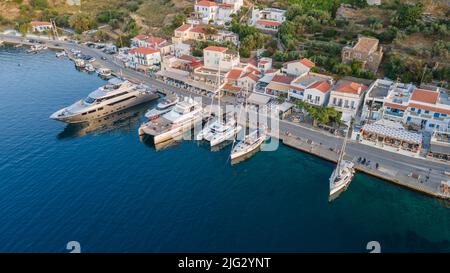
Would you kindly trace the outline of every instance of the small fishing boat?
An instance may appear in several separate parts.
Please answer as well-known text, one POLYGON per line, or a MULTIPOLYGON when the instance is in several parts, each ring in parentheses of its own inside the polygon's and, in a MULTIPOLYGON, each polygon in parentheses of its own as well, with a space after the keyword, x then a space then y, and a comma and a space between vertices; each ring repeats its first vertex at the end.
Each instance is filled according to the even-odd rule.
POLYGON ((64 57, 66 56, 66 52, 64 51, 59 51, 61 52, 56 52, 56 54, 55 54, 57 58, 64 57))
POLYGON ((91 64, 86 64, 84 68, 87 72, 92 73, 96 71, 94 66, 91 64))
POLYGON ((48 49, 49 48, 45 45, 37 44, 36 45, 32 45, 29 50, 25 51, 28 53, 36 53, 40 51, 48 49))
POLYGON ((100 68, 97 70, 98 76, 99 76, 103 78, 108 79, 112 77, 112 71, 110 69, 106 68, 100 68))
POLYGON ((86 64, 85 64, 84 60, 80 59, 76 59, 74 60, 75 66, 75 67, 79 69, 83 69, 84 68, 86 64))

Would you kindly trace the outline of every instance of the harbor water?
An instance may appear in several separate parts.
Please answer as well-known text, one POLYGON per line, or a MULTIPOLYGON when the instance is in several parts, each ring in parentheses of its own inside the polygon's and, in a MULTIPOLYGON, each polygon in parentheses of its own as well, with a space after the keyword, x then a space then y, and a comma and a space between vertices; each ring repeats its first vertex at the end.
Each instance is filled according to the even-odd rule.
POLYGON ((161 150, 139 140, 137 129, 149 104, 118 114, 109 120, 85 127, 70 126, 48 119, 53 112, 82 98, 105 82, 95 75, 75 70, 73 63, 66 59, 57 59, 54 52, 48 51, 27 55, 24 49, 0 46, 0 252, 68 252, 65 245, 70 241, 79 241, 82 252, 352 252, 368 252, 365 247, 369 241, 379 241, 382 252, 450 252, 450 209, 440 201, 362 174, 358 172, 348 190, 332 203, 328 203, 328 179, 334 167, 331 163, 281 145, 276 152, 259 152, 250 159, 232 166, 229 161, 230 146, 212 153, 209 146, 191 141, 183 141, 161 150))

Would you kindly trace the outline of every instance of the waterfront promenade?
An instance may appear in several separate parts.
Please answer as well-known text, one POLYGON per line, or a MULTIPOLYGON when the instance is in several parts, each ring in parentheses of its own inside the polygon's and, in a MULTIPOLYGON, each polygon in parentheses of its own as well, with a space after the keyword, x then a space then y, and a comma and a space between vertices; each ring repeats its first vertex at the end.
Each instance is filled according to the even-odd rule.
MULTIPOLYGON (((346 153, 349 158, 354 160, 359 157, 364 158, 372 163, 368 166, 357 166, 357 169, 364 172, 396 183, 401 185, 436 197, 445 198, 438 194, 441 181, 450 179, 450 178, 443 173, 450 168, 448 164, 432 161, 420 158, 414 158, 400 154, 387 151, 374 147, 351 141, 348 143, 346 153), (420 178, 417 179, 410 176, 411 172, 415 174, 420 178), (374 166, 378 163, 379 165, 378 170, 374 166)), ((287 145, 300 150, 314 154, 333 161, 333 156, 327 155, 335 153, 329 149, 337 150, 341 145, 343 139, 327 133, 299 125, 288 121, 280 120, 279 124, 280 132, 280 137, 287 145), (283 136, 288 131, 291 137, 283 136)), ((169 85, 136 71, 126 68, 113 57, 98 50, 92 49, 85 46, 67 42, 59 41, 48 41, 49 46, 57 44, 67 49, 81 50, 83 52, 96 58, 99 65, 110 68, 117 74, 132 81, 141 82, 158 89, 185 95, 198 95, 169 85), (100 58, 105 56, 106 60, 100 58)), ((0 39, 12 43, 23 43, 23 37, 0 35, 0 39)), ((203 97, 203 101, 206 105, 211 103, 211 98, 207 97, 203 97)))

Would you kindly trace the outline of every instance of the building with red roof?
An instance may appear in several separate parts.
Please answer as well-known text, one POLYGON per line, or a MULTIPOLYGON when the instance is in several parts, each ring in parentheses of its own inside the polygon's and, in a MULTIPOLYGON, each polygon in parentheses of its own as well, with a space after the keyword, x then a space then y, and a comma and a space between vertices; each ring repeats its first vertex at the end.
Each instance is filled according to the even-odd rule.
POLYGON ((330 107, 334 107, 337 111, 342 112, 346 117, 344 118, 348 121, 350 117, 355 117, 358 109, 361 104, 363 100, 364 94, 368 87, 366 85, 352 81, 341 80, 336 83, 330 94, 328 105, 330 107))
POLYGON ((37 21, 33 21, 30 23, 33 32, 41 32, 48 31, 52 30, 53 27, 51 23, 49 22, 37 21))
POLYGON ((273 8, 269 8, 259 9, 253 8, 251 18, 249 23, 259 29, 271 32, 277 32, 281 24, 286 20, 285 16, 286 10, 284 10, 273 8))
POLYGON ((137 48, 130 49, 128 53, 129 57, 129 66, 134 68, 137 69, 141 68, 146 69, 150 69, 155 68, 160 66, 161 60, 161 55, 159 50, 153 48, 145 47, 137 47, 137 48))
POLYGON ((310 60, 306 58, 303 58, 303 59, 291 61, 284 63, 283 72, 289 75, 296 76, 300 76, 306 74, 310 72, 311 68, 315 67, 315 63, 310 60))
POLYGON ((362 113, 362 119, 373 120, 385 119, 400 122, 406 125, 411 126, 418 130, 432 131, 450 131, 450 101, 448 92, 436 87, 418 88, 412 84, 405 84, 388 80, 378 79, 369 87, 367 91, 362 113))

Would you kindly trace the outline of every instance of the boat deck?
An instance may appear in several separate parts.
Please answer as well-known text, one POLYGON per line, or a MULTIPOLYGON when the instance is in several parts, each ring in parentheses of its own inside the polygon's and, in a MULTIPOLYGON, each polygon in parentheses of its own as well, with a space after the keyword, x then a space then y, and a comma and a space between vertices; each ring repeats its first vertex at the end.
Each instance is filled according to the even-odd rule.
POLYGON ((142 125, 145 126, 145 132, 148 134, 153 135, 157 135, 162 133, 166 131, 171 128, 172 124, 173 123, 169 120, 163 117, 160 117, 156 119, 145 123, 145 124, 142 125))

